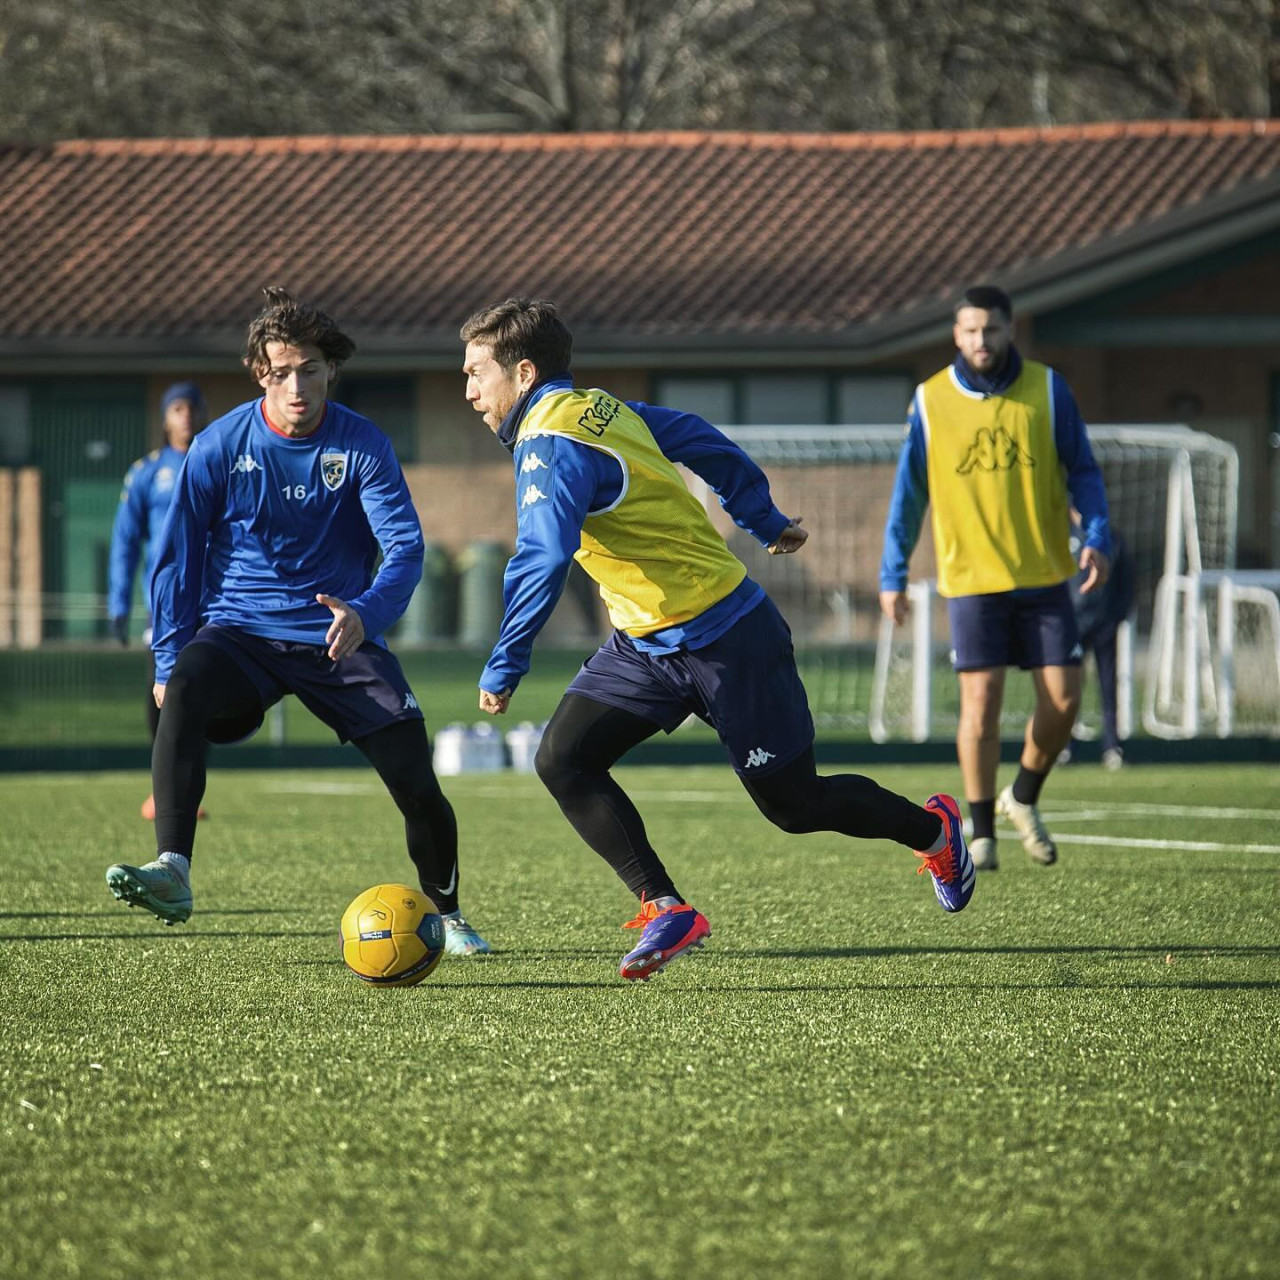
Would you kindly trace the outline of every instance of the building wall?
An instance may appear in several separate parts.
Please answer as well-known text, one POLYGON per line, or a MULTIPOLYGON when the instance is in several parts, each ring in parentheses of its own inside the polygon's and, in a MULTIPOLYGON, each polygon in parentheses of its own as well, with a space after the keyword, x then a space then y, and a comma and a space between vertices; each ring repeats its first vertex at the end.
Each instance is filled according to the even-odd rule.
POLYGON ((1072 346, 1043 349, 1036 354, 1062 372, 1072 387, 1086 420, 1095 423, 1182 424, 1232 443, 1238 452, 1240 467, 1238 553, 1241 568, 1275 564, 1274 526, 1277 451, 1272 445, 1272 388, 1276 364, 1265 347, 1126 347, 1107 350, 1072 346))

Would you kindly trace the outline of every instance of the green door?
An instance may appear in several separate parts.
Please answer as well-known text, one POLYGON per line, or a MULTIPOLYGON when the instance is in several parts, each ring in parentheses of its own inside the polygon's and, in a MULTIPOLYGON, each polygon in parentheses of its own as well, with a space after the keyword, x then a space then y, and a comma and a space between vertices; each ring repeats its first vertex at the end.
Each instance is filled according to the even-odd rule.
POLYGON ((42 482, 44 590, 46 595, 45 638, 83 639, 104 634, 106 569, 111 528, 124 473, 147 449, 146 382, 140 378, 32 379, 27 385, 30 394, 32 464, 41 468, 42 482))
MULTIPOLYGON (((65 639, 102 638, 106 633, 105 608, 112 527, 121 488, 116 481, 67 479, 63 484, 62 553, 62 616, 61 633, 65 639)), ((141 558, 135 579, 131 617, 135 634, 139 634, 145 623, 146 609, 142 602, 142 582, 145 576, 141 558)))

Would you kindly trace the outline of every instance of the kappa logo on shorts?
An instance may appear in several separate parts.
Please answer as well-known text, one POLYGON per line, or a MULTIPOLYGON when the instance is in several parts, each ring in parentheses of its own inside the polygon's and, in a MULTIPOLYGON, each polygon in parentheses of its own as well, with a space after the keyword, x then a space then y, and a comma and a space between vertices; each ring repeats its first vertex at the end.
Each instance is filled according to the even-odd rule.
POLYGON ((762 748, 754 748, 749 753, 744 766, 746 768, 758 767, 763 765, 769 760, 776 758, 775 753, 771 753, 762 748))
POLYGON ((406 691, 402 710, 407 710, 409 709, 420 710, 419 704, 412 692, 406 691))
POLYGON ((326 452, 321 455, 322 476, 326 488, 335 492, 343 483, 347 472, 348 460, 348 453, 326 452))
POLYGON ((1070 657, 1074 659, 1083 659, 1084 654, 1082 645, 1078 643, 1071 649, 1070 657))

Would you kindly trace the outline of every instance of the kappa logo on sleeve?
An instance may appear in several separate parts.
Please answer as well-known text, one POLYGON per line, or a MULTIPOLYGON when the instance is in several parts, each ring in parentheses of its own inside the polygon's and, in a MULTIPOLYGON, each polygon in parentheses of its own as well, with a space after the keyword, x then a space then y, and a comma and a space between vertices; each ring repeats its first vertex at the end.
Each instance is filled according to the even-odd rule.
POLYGON ((546 499, 548 495, 539 490, 536 485, 531 483, 525 489, 522 496, 521 503, 522 508, 528 507, 538 502, 546 499))
POLYGON ((531 453, 526 455, 521 465, 521 473, 528 473, 533 472, 539 469, 550 469, 547 463, 536 454, 531 453))

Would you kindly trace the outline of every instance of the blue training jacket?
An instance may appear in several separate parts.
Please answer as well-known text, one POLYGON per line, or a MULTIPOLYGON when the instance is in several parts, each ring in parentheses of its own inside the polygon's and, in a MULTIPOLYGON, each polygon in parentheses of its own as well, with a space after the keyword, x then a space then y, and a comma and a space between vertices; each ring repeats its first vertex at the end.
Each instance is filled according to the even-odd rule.
POLYGON ((344 600, 360 614, 369 640, 380 644, 382 634, 401 616, 422 575, 423 542, 419 520, 390 441, 371 421, 331 401, 318 428, 305 438, 290 438, 269 427, 261 399, 237 407, 195 436, 157 545, 151 584, 157 683, 166 681, 178 654, 202 623, 232 626, 261 637, 322 645, 333 613, 314 599, 319 592, 344 600), (375 577, 373 567, 380 546, 384 559, 375 577))
MULTIPOLYGON (((539 436, 532 441, 516 441, 513 458, 517 480, 529 448, 536 448, 539 460, 538 483, 548 500, 517 507, 517 546, 504 577, 504 618, 499 638, 479 681, 480 688, 496 694, 513 691, 529 668, 533 642, 557 604, 576 551, 580 548, 582 524, 589 513, 609 506, 621 494, 622 473, 613 457, 565 437, 539 436)), ((772 502, 766 476, 744 451, 698 415, 638 402, 625 402, 647 425, 664 456, 686 466, 706 482, 735 523, 765 546, 772 544, 791 521, 772 502)), ((762 588, 749 578, 724 599, 682 625, 630 640, 641 651, 661 654, 702 647, 712 642, 765 597, 762 588)), ((551 379, 536 390, 523 407, 524 413, 545 394, 573 388, 572 379, 551 379)))
POLYGON ((126 473, 112 532, 108 576, 108 617, 127 617, 131 610, 133 584, 143 546, 147 546, 146 577, 150 577, 158 542, 158 536, 174 494, 177 477, 185 460, 184 453, 167 445, 135 461, 126 473))
MULTIPOLYGON (((900 454, 887 522, 879 578, 881 590, 904 590, 908 580, 908 562, 917 542, 929 500, 925 433, 916 396, 908 409, 907 438, 900 454)), ((1052 377, 1055 446, 1060 463, 1066 468, 1066 486, 1074 507, 1081 513, 1085 544, 1110 554, 1109 518, 1103 479, 1092 452, 1083 418, 1070 387, 1056 371, 1050 370, 1052 377)), ((1015 379, 1022 365, 1015 357, 993 389, 974 385, 974 375, 962 357, 957 356, 952 366, 960 382, 970 391, 998 394, 1015 379)))

